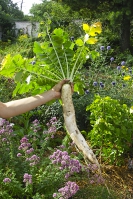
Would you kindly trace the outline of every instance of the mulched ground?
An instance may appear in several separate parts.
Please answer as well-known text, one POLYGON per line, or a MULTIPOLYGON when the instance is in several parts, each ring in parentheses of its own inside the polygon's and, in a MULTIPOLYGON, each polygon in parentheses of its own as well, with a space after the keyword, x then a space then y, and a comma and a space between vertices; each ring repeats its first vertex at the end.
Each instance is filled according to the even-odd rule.
POLYGON ((133 199, 133 169, 129 169, 125 166, 121 167, 113 166, 107 166, 103 168, 103 175, 106 180, 107 185, 110 189, 110 186, 114 191, 120 195, 120 199, 133 199))
POLYGON ((130 170, 125 166, 121 167, 106 165, 105 167, 105 164, 102 168, 102 173, 105 180, 105 184, 103 185, 90 185, 85 179, 81 179, 76 183, 80 186, 80 190, 76 195, 71 198, 74 199, 133 199, 133 169, 131 170, 130 170))

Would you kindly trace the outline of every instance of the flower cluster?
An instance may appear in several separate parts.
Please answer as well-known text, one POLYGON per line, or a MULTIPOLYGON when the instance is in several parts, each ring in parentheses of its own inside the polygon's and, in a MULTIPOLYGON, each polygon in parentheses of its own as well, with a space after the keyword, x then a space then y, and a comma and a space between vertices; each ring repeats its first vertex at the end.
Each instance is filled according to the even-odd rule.
MULTIPOLYGON (((105 46, 100 46, 100 50, 102 51, 105 50, 105 46)), ((107 50, 111 50, 111 46, 107 46, 106 48, 107 50)))
MULTIPOLYGON (((31 147, 31 143, 29 143, 29 139, 25 136, 20 140, 21 145, 17 148, 20 150, 24 151, 25 154, 27 158, 26 157, 26 161, 29 161, 30 162, 30 166, 33 166, 39 163, 40 159, 40 157, 34 154, 32 155, 31 154, 33 151, 34 153, 34 148, 31 147), (30 157, 27 157, 27 155, 31 155, 32 156, 30 157)), ((17 157, 21 157, 22 155, 23 154, 19 153, 18 152, 17 157)))
POLYGON ((8 123, 10 122, 4 119, 0 118, 0 136, 3 135, 10 135, 13 131, 13 125, 15 124, 10 123, 8 123))
POLYGON ((81 171, 82 167, 79 161, 75 159, 71 159, 67 152, 66 151, 62 151, 58 149, 53 153, 54 154, 50 156, 50 160, 51 159, 53 164, 57 164, 60 165, 60 170, 64 170, 66 169, 70 171, 67 174, 66 172, 65 178, 67 178, 74 173, 79 173, 81 171))
POLYGON ((72 196, 76 194, 79 189, 79 186, 74 182, 68 181, 67 183, 66 181, 65 187, 60 188, 58 191, 59 194, 55 193, 53 194, 53 198, 68 199, 72 197, 72 196))
POLYGON ((22 150, 26 151, 31 145, 28 141, 28 139, 25 135, 20 141, 21 144, 18 149, 21 150, 22 150))
POLYGON ((23 177, 23 182, 25 182, 28 186, 28 184, 32 184, 32 175, 30 175, 27 173, 25 173, 23 177))
POLYGON ((6 183, 10 183, 11 181, 11 179, 9 178, 4 178, 3 182, 6 183))
POLYGON ((41 130, 41 127, 39 122, 36 118, 32 123, 31 129, 32 129, 34 133, 39 132, 37 131, 41 130))
POLYGON ((35 155, 33 155, 29 158, 25 159, 28 161, 30 161, 30 166, 33 166, 39 163, 40 159, 40 157, 34 154, 35 155))
POLYGON ((59 123, 56 117, 52 117, 54 118, 51 118, 49 122, 47 124, 48 130, 45 130, 43 133, 43 134, 48 135, 52 138, 54 138, 54 134, 56 133, 58 129, 59 123))
POLYGON ((6 146, 10 144, 10 138, 14 136, 13 131, 13 125, 15 124, 11 123, 8 123, 10 122, 4 119, 0 118, 0 145, 3 145, 0 147, 6 146))
MULTIPOLYGON (((132 77, 132 70, 125 66, 126 62, 125 61, 121 61, 120 65, 117 65, 114 71, 115 77, 115 79, 117 79, 117 81, 115 80, 112 80, 111 84, 113 85, 111 86, 114 86, 119 83, 123 86, 121 87, 125 87, 126 85, 123 81, 123 80, 125 81, 129 81, 132 77)), ((105 86, 105 81, 104 84, 101 80, 101 82, 95 81, 93 81, 93 87, 97 87, 97 89, 99 85, 99 88, 104 88, 105 86)), ((114 57, 111 57, 110 59, 112 65, 112 63, 115 59, 114 58, 114 57)), ((101 46, 100 49, 103 50, 104 50, 104 46, 101 46)), ((107 84, 108 86, 108 83, 107 84)))

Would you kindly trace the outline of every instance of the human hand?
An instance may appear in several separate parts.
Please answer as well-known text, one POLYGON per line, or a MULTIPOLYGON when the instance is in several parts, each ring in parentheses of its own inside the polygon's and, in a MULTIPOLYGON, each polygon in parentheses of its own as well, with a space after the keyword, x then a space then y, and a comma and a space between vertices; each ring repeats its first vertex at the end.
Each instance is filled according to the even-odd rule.
MULTIPOLYGON (((56 92, 55 93, 55 98, 57 99, 61 98, 61 91, 62 87, 65 83, 69 83, 71 81, 67 79, 65 79, 61 81, 52 88, 52 91, 56 92)), ((72 93, 73 93, 74 87, 72 82, 71 84, 70 84, 72 89, 72 93)))

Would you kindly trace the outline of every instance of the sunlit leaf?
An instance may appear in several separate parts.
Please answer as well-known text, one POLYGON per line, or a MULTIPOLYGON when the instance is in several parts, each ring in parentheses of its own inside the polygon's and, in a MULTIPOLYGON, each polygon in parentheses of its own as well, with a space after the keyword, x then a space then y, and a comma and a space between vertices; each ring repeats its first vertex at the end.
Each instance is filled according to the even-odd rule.
POLYGON ((61 28, 58 28, 54 29, 53 33, 58 36, 63 36, 63 32, 64 32, 61 28))
POLYGON ((84 44, 85 43, 81 40, 83 39, 77 39, 75 43, 79 46, 83 46, 84 44))
POLYGON ((40 45, 41 44, 35 41, 34 44, 34 45, 33 49, 34 53, 42 53, 42 49, 40 45))
POLYGON ((89 33, 90 27, 88 24, 83 24, 83 30, 87 33, 89 33))
POLYGON ((101 33, 102 32, 101 23, 102 22, 97 22, 95 23, 90 26, 87 24, 83 24, 83 30, 88 34, 91 36, 96 36, 96 35, 101 33))
POLYGON ((95 59, 100 55, 99 52, 98 52, 94 50, 92 52, 91 50, 91 55, 92 59, 95 59))
POLYGON ((23 71, 20 71, 16 73, 15 76, 15 80, 16 82, 20 81, 23 74, 23 71))
POLYGON ((88 44, 95 44, 98 40, 95 38, 92 37, 90 38, 85 42, 88 44))

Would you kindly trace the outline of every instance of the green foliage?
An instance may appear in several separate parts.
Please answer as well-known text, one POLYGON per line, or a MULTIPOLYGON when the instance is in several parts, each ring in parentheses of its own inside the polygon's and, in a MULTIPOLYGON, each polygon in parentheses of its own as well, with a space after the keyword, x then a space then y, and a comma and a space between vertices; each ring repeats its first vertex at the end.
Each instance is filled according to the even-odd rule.
POLYGON ((92 147, 96 150, 102 161, 106 161, 107 163, 116 164, 121 164, 123 159, 122 159, 125 155, 127 156, 133 143, 132 138, 133 132, 132 134, 133 122, 133 115, 131 114, 129 109, 126 104, 120 104, 118 100, 112 99, 109 97, 104 97, 96 96, 95 99, 91 105, 87 106, 86 110, 91 112, 90 117, 90 122, 93 128, 88 134, 88 137, 91 143, 92 147))
POLYGON ((47 21, 48 15, 52 22, 52 25, 51 25, 53 29, 56 28, 60 27, 64 27, 68 25, 72 20, 80 17, 78 13, 79 12, 76 12, 72 11, 70 7, 66 5, 63 5, 57 2, 51 1, 44 1, 40 4, 34 4, 30 10, 30 13, 34 15, 33 20, 38 21, 47 21))

